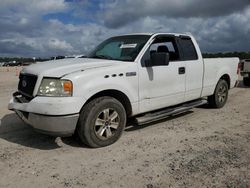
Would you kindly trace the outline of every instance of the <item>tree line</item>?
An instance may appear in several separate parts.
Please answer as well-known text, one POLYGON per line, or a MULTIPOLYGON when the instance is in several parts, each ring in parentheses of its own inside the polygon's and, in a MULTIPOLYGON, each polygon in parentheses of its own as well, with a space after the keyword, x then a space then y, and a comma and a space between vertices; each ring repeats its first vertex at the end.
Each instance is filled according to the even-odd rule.
POLYGON ((41 61, 45 61, 51 59, 49 58, 36 58, 35 60, 32 58, 17 57, 0 57, 0 62, 9 62, 13 61, 20 62, 30 62, 41 61))
POLYGON ((237 57, 241 59, 250 59, 250 52, 229 52, 225 53, 203 53, 203 57, 206 58, 210 58, 225 57, 237 57))

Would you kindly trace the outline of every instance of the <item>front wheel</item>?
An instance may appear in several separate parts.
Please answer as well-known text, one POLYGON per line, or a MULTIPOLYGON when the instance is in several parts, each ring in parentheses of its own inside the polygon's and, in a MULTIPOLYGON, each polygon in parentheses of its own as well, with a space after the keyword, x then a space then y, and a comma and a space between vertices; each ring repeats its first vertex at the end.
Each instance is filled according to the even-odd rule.
POLYGON ((96 99, 95 99, 90 102, 84 106, 81 112, 77 128, 77 132, 79 137, 83 143, 89 146, 94 148, 107 146, 112 144, 118 140, 122 134, 126 124, 126 112, 122 104, 117 100, 113 98, 109 97, 101 97, 96 99))
POLYGON ((218 82, 213 95, 208 97, 208 102, 209 106, 211 106, 213 108, 221 108, 226 104, 228 97, 228 87, 229 89, 228 83, 224 80, 219 80, 219 82, 218 82))

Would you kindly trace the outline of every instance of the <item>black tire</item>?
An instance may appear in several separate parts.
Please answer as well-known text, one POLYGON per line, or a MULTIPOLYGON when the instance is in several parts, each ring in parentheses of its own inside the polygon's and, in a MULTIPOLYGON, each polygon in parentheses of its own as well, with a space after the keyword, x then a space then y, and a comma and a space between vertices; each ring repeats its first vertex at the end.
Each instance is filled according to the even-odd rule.
POLYGON ((112 144, 118 140, 121 136, 126 124, 127 119, 126 112, 122 104, 117 100, 111 97, 101 97, 93 100, 86 104, 81 111, 80 116, 77 127, 77 132, 80 139, 83 143, 93 148, 104 147, 112 144))
POLYGON ((243 84, 246 86, 250 86, 250 77, 244 77, 243 80, 243 84))
POLYGON ((213 95, 208 97, 208 103, 210 107, 215 108, 221 108, 226 104, 228 97, 228 87, 229 89, 228 83, 224 80, 221 79, 217 84, 213 95))

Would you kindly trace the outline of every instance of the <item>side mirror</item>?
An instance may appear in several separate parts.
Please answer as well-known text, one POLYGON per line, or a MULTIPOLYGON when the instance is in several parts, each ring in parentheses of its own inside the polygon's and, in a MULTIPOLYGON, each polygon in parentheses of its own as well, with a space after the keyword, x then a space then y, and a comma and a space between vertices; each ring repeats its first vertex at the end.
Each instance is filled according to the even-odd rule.
POLYGON ((162 66, 166 65, 165 66, 169 65, 169 53, 163 52, 157 52, 152 54, 151 55, 151 63, 152 65, 150 66, 162 66))

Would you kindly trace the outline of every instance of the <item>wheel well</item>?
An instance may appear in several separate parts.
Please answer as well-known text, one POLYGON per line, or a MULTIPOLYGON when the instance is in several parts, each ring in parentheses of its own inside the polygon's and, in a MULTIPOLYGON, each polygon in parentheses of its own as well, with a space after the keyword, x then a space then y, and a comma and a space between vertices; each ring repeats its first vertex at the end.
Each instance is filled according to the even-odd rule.
POLYGON ((228 85, 228 89, 230 89, 230 81, 231 83, 230 76, 227 74, 225 74, 219 79, 224 80, 226 81, 228 85))
POLYGON ((86 104, 92 100, 96 98, 103 97, 103 96, 107 96, 112 97, 118 100, 124 107, 126 111, 128 117, 132 115, 132 107, 129 99, 123 92, 116 90, 106 90, 99 92, 94 95, 87 100, 86 104))

